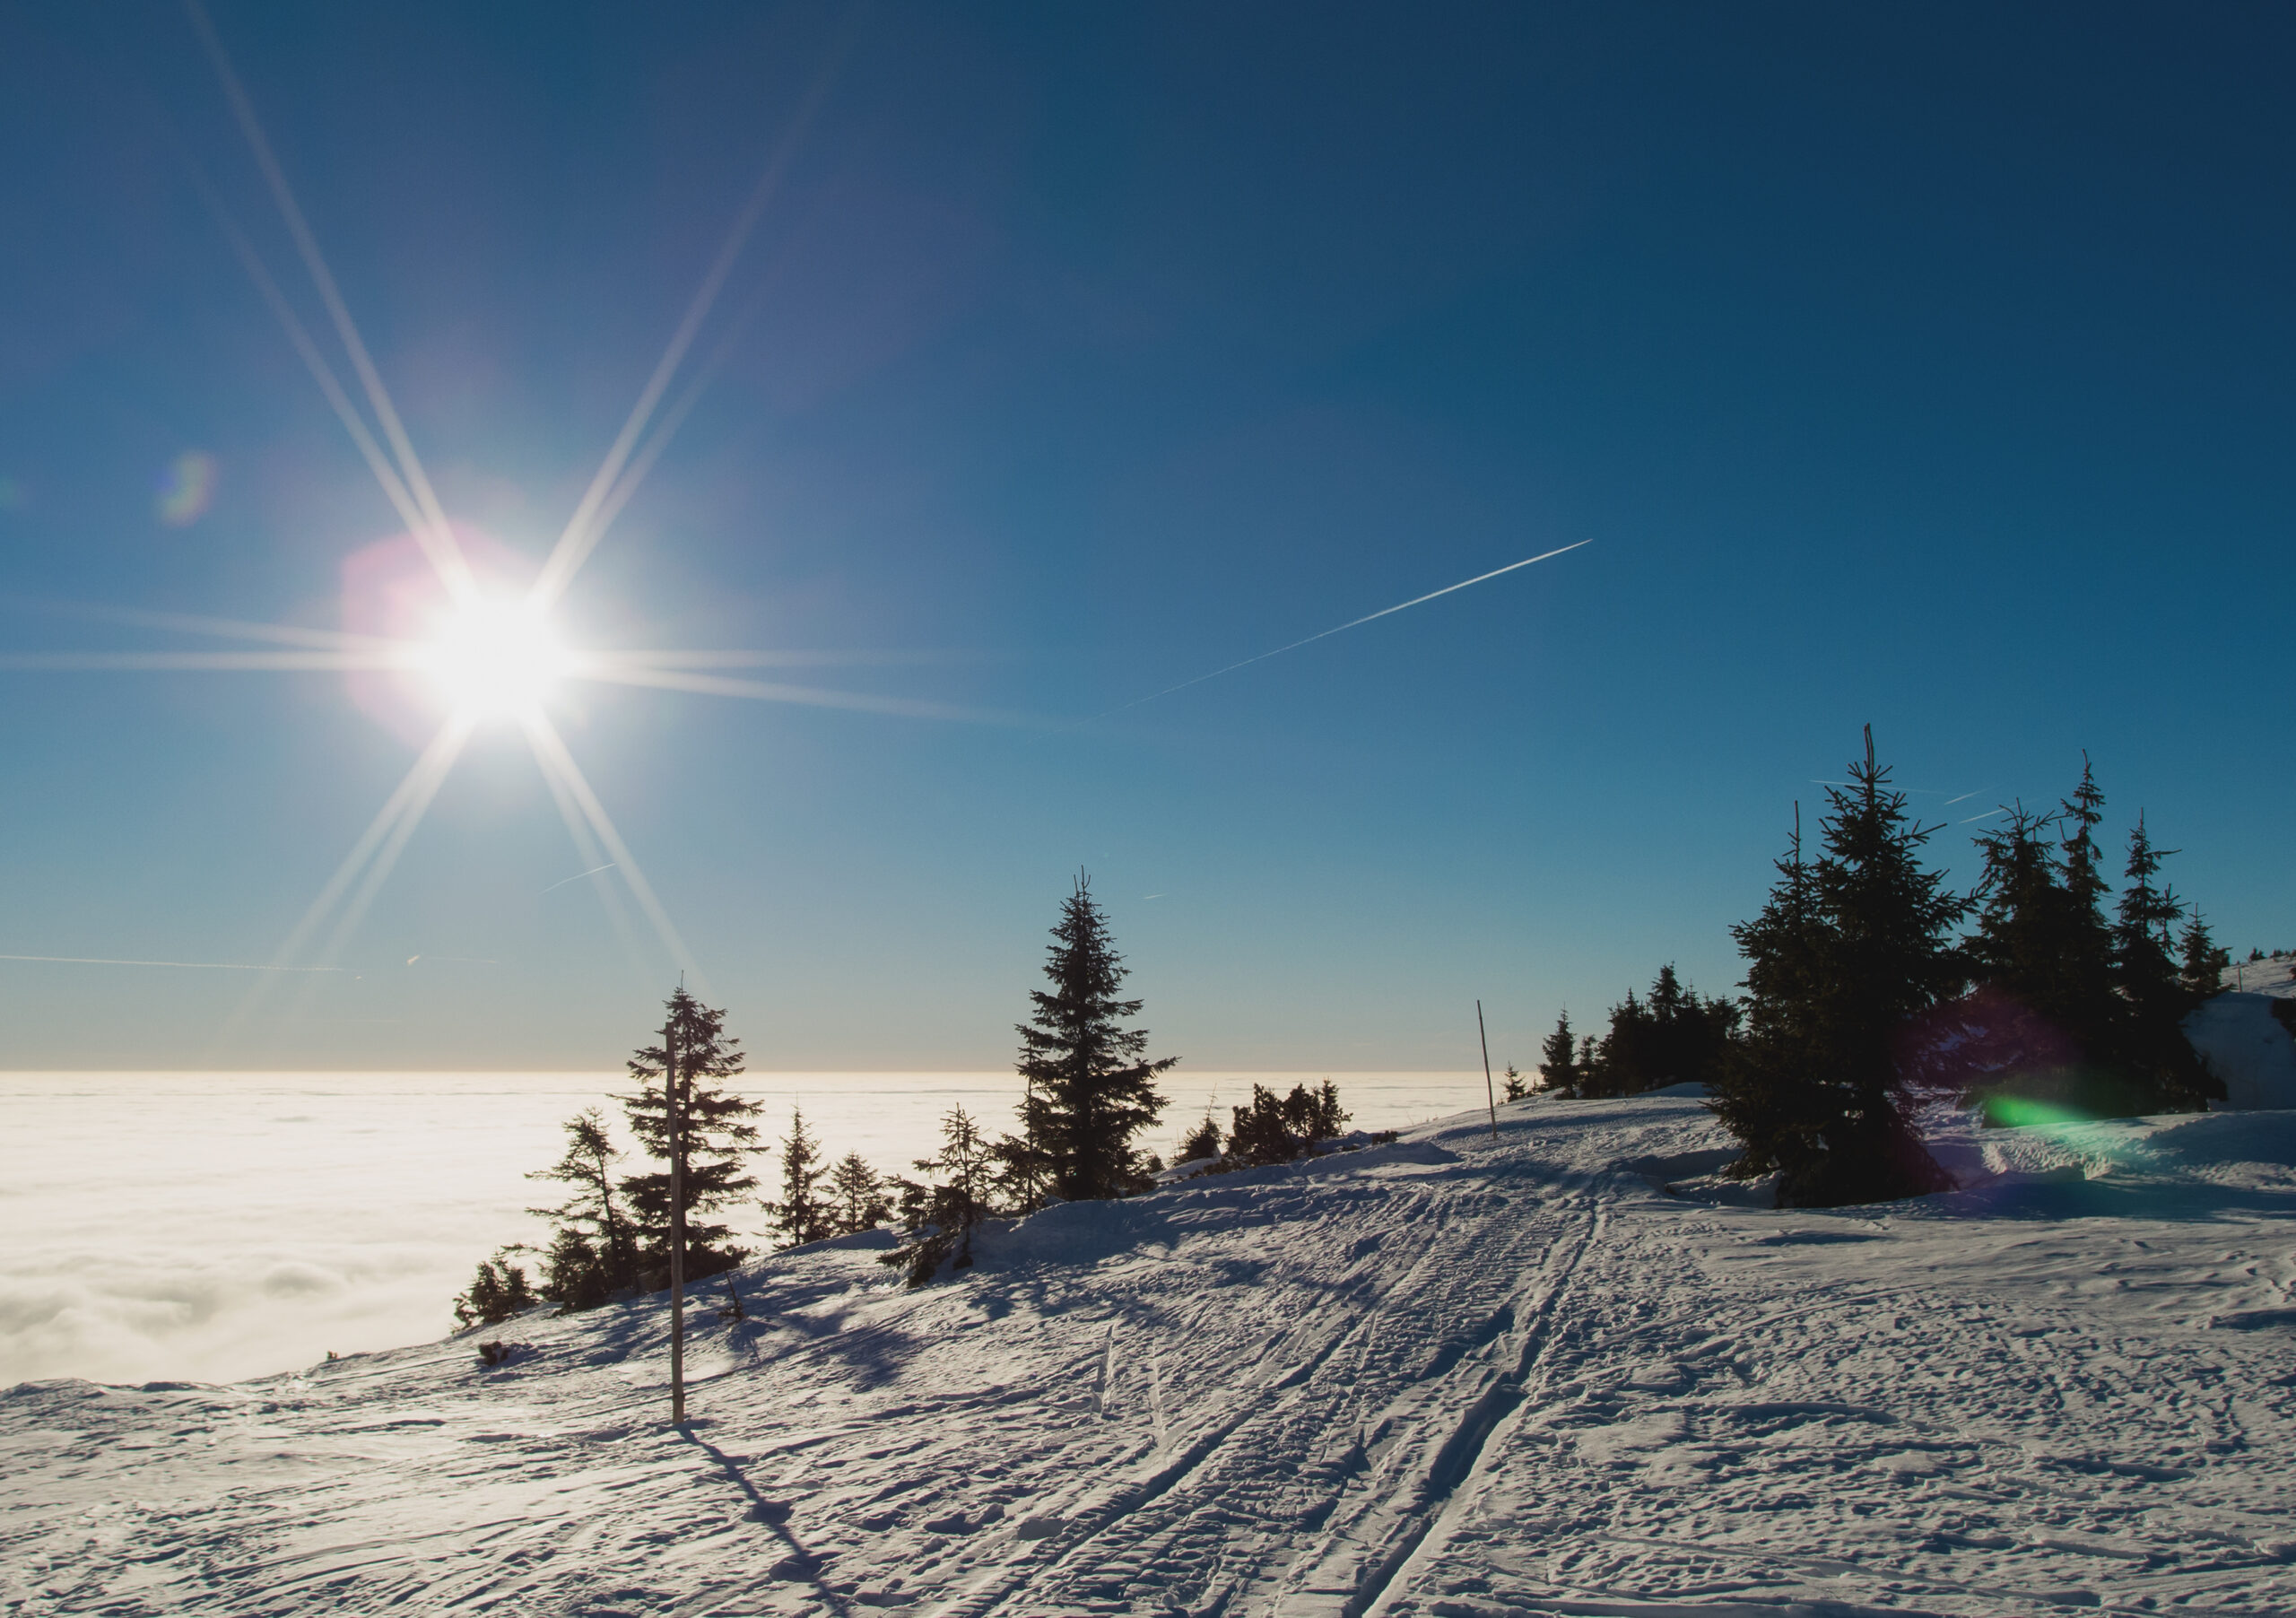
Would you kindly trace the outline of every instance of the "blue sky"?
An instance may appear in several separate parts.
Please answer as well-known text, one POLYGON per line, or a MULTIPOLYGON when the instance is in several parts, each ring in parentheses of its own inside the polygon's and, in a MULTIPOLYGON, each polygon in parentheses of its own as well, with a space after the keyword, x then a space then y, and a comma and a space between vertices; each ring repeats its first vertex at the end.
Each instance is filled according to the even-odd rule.
MULTIPOLYGON (((809 649, 838 660, 768 676, 1040 719, 977 725, 601 685, 570 690, 552 715, 761 1067, 1000 1066, 1071 873, 1092 872, 1162 1050, 1201 1068, 1471 1066, 1479 996, 1498 1060, 1526 1063, 1561 1005, 1584 1024, 1669 959, 1709 991, 1738 977, 1726 926, 1758 908, 1798 799, 1812 805, 1869 722, 1963 881, 1973 813, 2067 792, 2090 751, 2119 837, 2140 806, 2225 944, 2296 944, 2286 668, 2296 227, 2281 201, 2296 135, 2296 21, 2277 8, 1398 7, 274 7, 219 4, 213 13, 448 511, 533 565, 550 549, 771 152, 789 157, 696 352, 732 340, 723 367, 561 604, 565 634, 581 646, 809 649), (1584 549, 1134 708, 1144 694, 1526 556, 1584 539, 1584 549)), ((325 318, 186 16, 157 4, 0 13, 0 652, 213 649, 224 643, 59 610, 87 605, 341 628, 345 561, 404 529, 255 290, 191 178, 202 171, 315 329, 325 318), (161 509, 171 465, 194 454, 213 468, 207 503, 161 509)), ((677 967, 649 932, 628 959, 525 744, 499 726, 475 737, 339 958, 228 1029, 246 973, 0 961, 0 1065, 602 1067, 633 1046, 677 967)), ((267 962, 415 755, 331 674, 15 671, 0 671, 0 954, 267 962)))

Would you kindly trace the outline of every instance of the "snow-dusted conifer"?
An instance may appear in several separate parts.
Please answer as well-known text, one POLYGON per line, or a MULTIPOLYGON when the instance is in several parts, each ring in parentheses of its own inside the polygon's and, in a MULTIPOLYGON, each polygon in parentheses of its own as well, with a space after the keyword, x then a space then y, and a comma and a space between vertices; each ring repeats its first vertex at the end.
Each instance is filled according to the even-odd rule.
MULTIPOLYGON (((726 1242, 731 1229, 699 1219, 754 1191, 758 1182, 748 1170, 748 1159, 766 1149, 757 1144, 757 1103, 721 1086, 721 1081, 741 1074, 745 1061, 738 1040, 724 1033, 724 1011, 707 1007, 680 987, 666 1004, 677 1040, 681 1118, 685 1156, 683 1187, 686 1220, 685 1275, 691 1281, 732 1268, 746 1255, 726 1242)), ((640 1090, 621 1099, 630 1126, 648 1156, 663 1165, 658 1170, 623 1178, 621 1187, 640 1231, 642 1263, 666 1273, 671 1222, 669 1106, 662 1081, 666 1053, 655 1045, 637 1051, 626 1066, 640 1090)))
POLYGON ((1114 1196, 1144 1187, 1146 1179, 1133 1137, 1154 1123, 1164 1103, 1152 1081, 1178 1058, 1144 1059, 1147 1031, 1120 1025, 1139 1012, 1142 1002, 1116 997, 1126 973, 1103 915, 1089 891, 1089 877, 1080 874, 1056 925, 1045 970, 1054 988, 1031 992, 1035 1020, 1016 1027, 1023 1043, 1016 1066, 1029 1086, 1021 1109, 1023 1143, 1045 1163, 1051 1193, 1065 1201, 1114 1196))

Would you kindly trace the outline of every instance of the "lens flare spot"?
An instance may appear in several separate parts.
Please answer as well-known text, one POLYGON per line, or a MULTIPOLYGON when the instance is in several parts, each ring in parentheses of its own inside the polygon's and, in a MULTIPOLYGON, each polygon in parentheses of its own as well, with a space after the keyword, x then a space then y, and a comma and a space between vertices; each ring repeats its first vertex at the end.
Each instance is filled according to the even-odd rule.
POLYGON ((454 711, 475 718, 518 718, 539 709, 571 670, 571 657, 542 613, 523 601, 478 599, 456 609, 444 620, 423 657, 423 671, 454 711))
POLYGON ((190 526, 207 511, 213 500, 218 479, 218 464, 213 456, 200 451, 187 451, 175 457, 160 480, 154 500, 155 516, 165 526, 180 528, 190 526))

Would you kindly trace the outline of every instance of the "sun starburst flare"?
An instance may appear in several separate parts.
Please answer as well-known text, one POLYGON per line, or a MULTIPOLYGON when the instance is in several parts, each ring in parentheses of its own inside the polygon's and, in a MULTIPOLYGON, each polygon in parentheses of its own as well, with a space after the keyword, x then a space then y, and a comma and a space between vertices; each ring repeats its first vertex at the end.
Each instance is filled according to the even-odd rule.
MULTIPOLYGON (((354 395, 199 164, 184 152, 192 185, 418 550, 439 597, 424 619, 380 634, 354 621, 344 631, 130 609, 35 604, 62 613, 241 644, 221 649, 0 652, 0 669, 28 672, 340 673, 359 684, 382 675, 396 703, 430 709, 419 754, 217 1037, 227 1038, 257 1011, 283 973, 333 970, 473 735, 483 726, 514 726, 527 744, 587 874, 613 871, 674 963, 699 977, 699 969, 667 911, 549 715, 552 706, 575 682, 650 688, 944 721, 1015 726, 1042 723, 1013 713, 726 675, 708 671, 826 664, 918 662, 915 655, 674 648, 657 651, 578 648, 568 639, 552 613, 763 303, 765 288, 754 294, 680 387, 680 374, 834 81, 852 30, 831 51, 774 144, 618 434, 532 582, 521 589, 495 589, 483 570, 489 543, 452 521, 441 504, 249 95, 201 0, 185 0, 186 13, 357 385, 354 395)), ((593 883, 633 966, 643 967, 622 892, 593 883)))

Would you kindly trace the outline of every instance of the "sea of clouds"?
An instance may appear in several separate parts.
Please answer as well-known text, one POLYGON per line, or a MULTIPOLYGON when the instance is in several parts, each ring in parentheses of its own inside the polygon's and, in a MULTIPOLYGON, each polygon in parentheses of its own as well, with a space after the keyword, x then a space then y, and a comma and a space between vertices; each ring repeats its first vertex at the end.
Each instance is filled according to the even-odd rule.
MULTIPOLYGON (((523 1210, 550 1199, 556 1187, 524 1178, 560 1154, 562 1120, 587 1105, 607 1107, 628 1081, 604 1074, 16 1074, 0 1080, 0 1385, 60 1376, 115 1382, 226 1380, 302 1368, 325 1357, 432 1339, 452 1328, 450 1305, 478 1260, 506 1243, 538 1240, 542 1225, 523 1210)), ((764 1104, 763 1134, 778 1141, 796 1104, 831 1155, 857 1149, 881 1171, 903 1170, 935 1147, 939 1117, 960 1102, 994 1131, 1008 1128, 1020 1085, 1012 1074, 752 1074, 739 1086, 764 1104)), ((1359 1127, 1392 1128, 1483 1104, 1482 1074, 1333 1074, 1359 1127)), ((1172 1074, 1162 1085, 1171 1102, 1148 1144, 1163 1153, 1207 1107, 1247 1100, 1255 1080, 1281 1089, 1323 1074, 1172 1074)), ((729 1222, 755 1231, 763 1221, 753 1208, 729 1222)), ((778 1153, 761 1164, 770 1191, 778 1153)))

